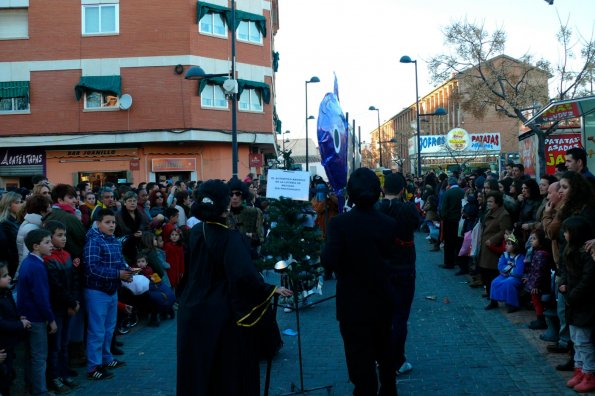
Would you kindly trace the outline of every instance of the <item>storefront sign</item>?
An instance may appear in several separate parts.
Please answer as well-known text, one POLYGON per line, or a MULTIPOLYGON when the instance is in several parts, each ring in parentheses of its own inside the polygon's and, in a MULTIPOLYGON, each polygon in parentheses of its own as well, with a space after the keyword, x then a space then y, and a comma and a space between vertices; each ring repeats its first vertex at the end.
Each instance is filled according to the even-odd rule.
POLYGON ((565 162, 565 152, 570 149, 576 147, 582 148, 581 133, 570 133, 568 134, 561 134, 551 135, 545 138, 546 169, 546 174, 555 174, 557 165, 565 162))
MULTIPOLYGON (((421 155, 431 155, 436 154, 447 155, 454 150, 461 155, 476 155, 479 151, 480 153, 491 152, 500 152, 501 148, 501 140, 499 132, 495 132, 471 134, 465 133, 454 132, 447 135, 431 135, 421 136, 421 155)), ((416 137, 409 138, 409 154, 412 155, 417 152, 416 141, 416 137)), ((460 132, 465 130, 458 129, 460 132)))
POLYGON ((249 161, 250 167, 262 167, 264 164, 264 155, 261 153, 250 153, 249 156, 249 161))
POLYGON ((37 148, 5 148, 0 150, 0 167, 29 166, 33 166, 37 165, 42 166, 45 164, 45 150, 37 148))
POLYGON ((524 167, 524 173, 532 177, 536 177, 537 161, 537 150, 538 144, 537 139, 539 138, 535 135, 533 135, 519 142, 519 148, 520 160, 524 167))
POLYGON ((542 114, 542 120, 547 122, 548 121, 555 121, 569 118, 578 117, 580 116, 580 113, 577 102, 571 102, 558 105, 554 105, 542 114))
POLYGON ((290 171, 274 169, 268 170, 266 197, 278 199, 281 197, 290 198, 295 200, 308 201, 309 199, 309 188, 310 176, 309 172, 301 171, 290 171))
POLYGON ((196 158, 158 158, 156 159, 152 159, 152 172, 184 171, 196 171, 196 158))
POLYGON ((140 160, 136 159, 133 159, 132 161, 131 159, 129 165, 130 163, 129 170, 132 171, 139 171, 140 169, 140 160))
POLYGON ((470 144, 470 139, 469 135, 465 129, 459 128, 453 128, 446 136, 446 143, 448 147, 452 150, 457 152, 466 150, 470 144))
POLYGON ((138 149, 120 149, 91 148, 87 149, 58 150, 48 150, 48 158, 94 158, 117 157, 134 157, 138 156, 138 149))

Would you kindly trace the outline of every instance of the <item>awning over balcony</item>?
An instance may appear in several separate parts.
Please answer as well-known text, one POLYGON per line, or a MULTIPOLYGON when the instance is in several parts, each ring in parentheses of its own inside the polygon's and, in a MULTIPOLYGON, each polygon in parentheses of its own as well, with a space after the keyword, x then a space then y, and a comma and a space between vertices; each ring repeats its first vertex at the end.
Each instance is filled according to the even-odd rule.
POLYGON ((95 91, 112 93, 119 97, 121 94, 121 76, 83 76, 75 87, 75 91, 76 99, 79 100, 86 91, 95 91))
MULTIPOLYGON (((263 15, 255 14, 244 11, 236 10, 235 13, 235 22, 234 31, 237 29, 241 21, 251 21, 255 23, 257 29, 259 30, 263 37, 266 37, 267 30, 266 27, 266 19, 263 15)), ((200 22, 201 18, 208 13, 220 13, 228 26, 231 19, 231 10, 230 8, 199 1, 197 3, 197 22, 200 22)))
MULTIPOLYGON (((251 89, 260 90, 263 101, 267 104, 270 102, 270 86, 266 83, 240 79, 237 80, 238 86, 238 101, 240 96, 245 89, 251 89)), ((207 77, 209 78, 204 78, 199 81, 199 96, 207 84, 219 85, 220 87, 229 77, 207 77)))
POLYGON ((30 81, 10 81, 8 82, 0 82, 0 99, 7 98, 15 98, 22 97, 29 98, 30 81))
POLYGON ((203 16, 209 13, 220 13, 226 24, 228 24, 227 15, 231 10, 227 7, 216 5, 200 1, 197 1, 197 22, 200 22, 203 16))

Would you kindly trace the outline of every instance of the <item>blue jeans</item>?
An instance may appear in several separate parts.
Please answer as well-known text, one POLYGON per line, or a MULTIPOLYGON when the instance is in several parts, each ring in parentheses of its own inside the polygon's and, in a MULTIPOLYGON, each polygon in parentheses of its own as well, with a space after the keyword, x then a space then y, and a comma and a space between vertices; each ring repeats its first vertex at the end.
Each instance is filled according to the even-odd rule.
POLYGON ((559 339, 558 344, 563 347, 567 347, 570 340, 570 336, 569 327, 566 321, 566 307, 565 298, 564 294, 559 292, 559 285, 560 277, 556 276, 555 280, 557 303, 557 312, 560 323, 559 335, 559 339))
POLYGON ((110 295, 100 291, 92 289, 84 289, 85 299, 86 297, 88 320, 87 345, 87 364, 88 372, 92 371, 98 366, 110 363, 114 360, 110 350, 111 343, 117 320, 117 293, 110 295))
POLYGON ((85 334, 85 327, 86 305, 84 295, 82 292, 79 303, 80 307, 78 312, 74 316, 70 318, 70 337, 69 342, 73 343, 80 342, 84 342, 85 334))
POLYGON ((592 329, 585 327, 581 327, 570 325, 570 335, 573 342, 575 351, 574 358, 576 368, 580 368, 584 373, 595 373, 595 348, 592 339, 592 329))
POLYGON ((31 327, 27 333, 25 346, 26 350, 26 360, 24 373, 26 384, 31 387, 32 395, 47 395, 46 378, 46 363, 48 355, 48 324, 45 322, 32 322, 31 327))
POLYGON ((57 332, 53 334, 49 335, 48 379, 53 379, 61 377, 68 377, 68 345, 70 329, 69 325, 71 318, 66 312, 56 315, 57 332))

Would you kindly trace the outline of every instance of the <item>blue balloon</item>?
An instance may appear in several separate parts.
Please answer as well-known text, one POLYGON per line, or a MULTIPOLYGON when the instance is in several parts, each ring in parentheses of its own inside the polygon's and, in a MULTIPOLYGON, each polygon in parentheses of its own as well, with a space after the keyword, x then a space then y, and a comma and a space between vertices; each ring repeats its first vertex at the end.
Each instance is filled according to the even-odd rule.
POLYGON ((347 161, 348 145, 348 124, 335 93, 327 93, 320 104, 317 126, 317 131, 321 160, 331 185, 339 197, 343 197, 343 190, 347 184, 348 160, 347 161))

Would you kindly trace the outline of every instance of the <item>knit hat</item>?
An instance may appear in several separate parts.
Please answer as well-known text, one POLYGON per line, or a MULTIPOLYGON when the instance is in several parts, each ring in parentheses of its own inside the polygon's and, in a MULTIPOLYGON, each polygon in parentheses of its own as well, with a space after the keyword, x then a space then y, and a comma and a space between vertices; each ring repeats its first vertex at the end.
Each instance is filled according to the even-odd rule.
POLYGON ((405 180, 403 176, 399 173, 391 173, 384 176, 384 190, 385 194, 393 194, 395 195, 400 193, 403 189, 405 184, 405 180))
POLYGON ((448 185, 450 186, 457 185, 458 183, 457 178, 451 176, 451 177, 448 178, 448 185))

